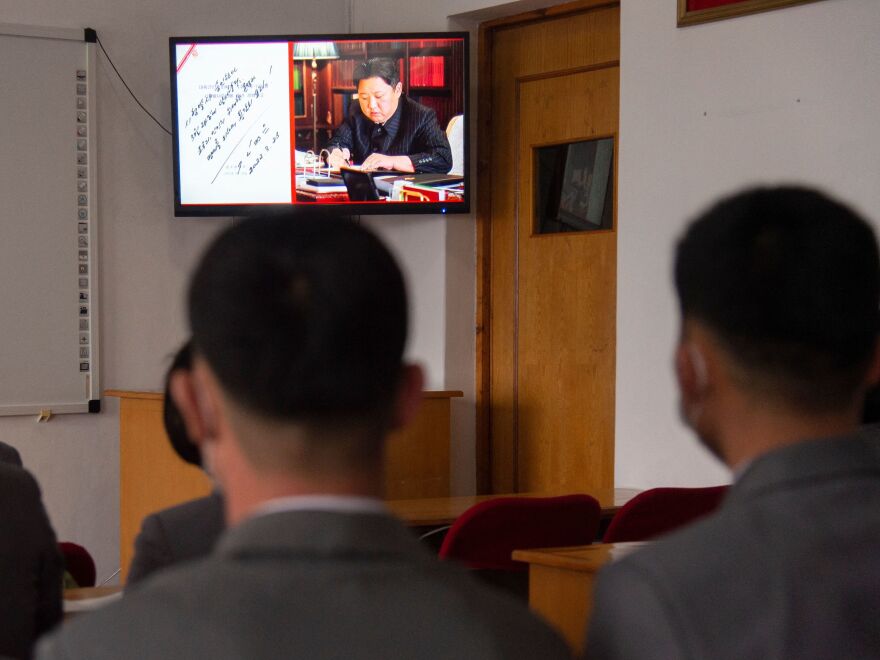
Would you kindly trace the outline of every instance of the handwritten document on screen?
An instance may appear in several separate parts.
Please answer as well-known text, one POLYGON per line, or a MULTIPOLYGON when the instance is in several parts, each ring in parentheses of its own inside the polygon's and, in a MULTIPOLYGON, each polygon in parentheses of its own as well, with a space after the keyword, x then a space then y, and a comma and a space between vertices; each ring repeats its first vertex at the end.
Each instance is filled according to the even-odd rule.
POLYGON ((179 184, 182 204, 217 203, 291 203, 290 128, 290 90, 287 42, 257 44, 217 44, 177 45, 177 66, 178 123, 181 171, 190 173, 179 184))

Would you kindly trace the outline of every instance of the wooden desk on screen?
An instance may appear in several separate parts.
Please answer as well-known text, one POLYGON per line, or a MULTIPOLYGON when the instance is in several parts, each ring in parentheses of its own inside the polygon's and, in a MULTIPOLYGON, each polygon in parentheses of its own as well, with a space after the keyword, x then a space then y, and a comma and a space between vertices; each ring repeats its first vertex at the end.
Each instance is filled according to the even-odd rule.
MULTIPOLYGON (((411 526, 438 527, 451 524, 462 513, 473 505, 486 500, 502 497, 543 497, 570 493, 575 491, 569 491, 565 493, 534 493, 530 492, 510 494, 498 494, 412 499, 390 499, 386 503, 392 512, 411 526)), ((578 490, 596 497, 600 504, 603 518, 610 518, 624 504, 637 494, 641 490, 626 488, 578 490)))
POLYGON ((551 624, 578 654, 582 651, 585 640, 586 628, 592 608, 592 595, 595 578, 599 569, 608 562, 636 549, 646 543, 617 543, 575 547, 526 550, 514 551, 512 557, 517 560, 529 563, 529 607, 551 624))
MULTIPOLYGON (((134 540, 146 515, 181 502, 204 496, 210 492, 210 482, 201 470, 185 463, 175 454, 165 434, 162 421, 163 395, 159 393, 112 390, 104 394, 120 398, 120 556, 121 578, 124 583, 133 553, 134 540)), ((450 399, 462 396, 461 391, 433 391, 424 393, 424 399, 417 417, 406 430, 390 436, 387 448, 385 495, 390 499, 439 498, 448 496, 450 487, 450 399)))

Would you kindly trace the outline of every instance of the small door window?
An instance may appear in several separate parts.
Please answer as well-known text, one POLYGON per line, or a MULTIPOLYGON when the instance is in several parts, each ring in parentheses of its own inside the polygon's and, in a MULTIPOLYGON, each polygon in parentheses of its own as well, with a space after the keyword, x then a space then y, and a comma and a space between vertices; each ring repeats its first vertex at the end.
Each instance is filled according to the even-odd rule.
POLYGON ((534 148, 535 172, 535 229, 537 234, 590 231, 613 228, 613 166, 614 138, 609 137, 534 148))

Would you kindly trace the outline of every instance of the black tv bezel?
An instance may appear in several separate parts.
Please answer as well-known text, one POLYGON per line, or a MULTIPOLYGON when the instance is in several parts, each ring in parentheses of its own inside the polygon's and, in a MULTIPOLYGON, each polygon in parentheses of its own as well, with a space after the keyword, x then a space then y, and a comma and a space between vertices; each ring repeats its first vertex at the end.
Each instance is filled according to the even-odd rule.
POLYGON ((174 217, 218 217, 255 216, 279 213, 320 212, 341 215, 433 215, 469 213, 472 199, 470 143, 470 70, 469 33, 465 31, 435 31, 429 32, 326 34, 183 36, 169 36, 169 54, 174 200, 174 217), (182 43, 241 43, 315 41, 381 41, 430 40, 433 39, 463 39, 463 113, 465 121, 464 132, 464 199, 460 202, 334 202, 309 203, 221 204, 188 205, 181 204, 180 191, 179 132, 177 107, 176 46, 182 43))

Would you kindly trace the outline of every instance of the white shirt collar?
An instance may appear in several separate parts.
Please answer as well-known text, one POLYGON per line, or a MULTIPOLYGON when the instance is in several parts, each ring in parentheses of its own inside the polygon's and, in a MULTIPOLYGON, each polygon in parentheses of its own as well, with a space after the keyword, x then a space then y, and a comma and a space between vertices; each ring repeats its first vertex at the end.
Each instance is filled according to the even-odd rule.
POLYGON ((249 517, 253 517, 288 511, 327 511, 345 513, 364 513, 381 514, 389 512, 383 501, 377 498, 362 496, 351 496, 322 494, 282 497, 267 501, 253 509, 249 517))

